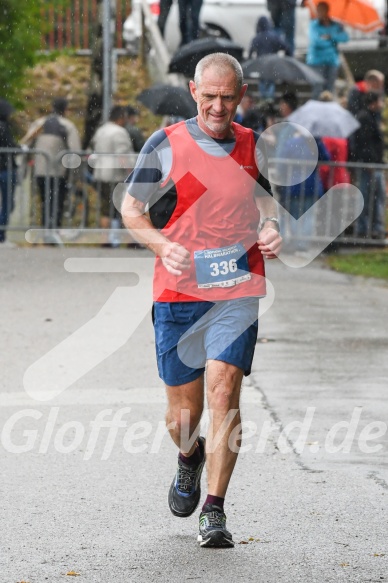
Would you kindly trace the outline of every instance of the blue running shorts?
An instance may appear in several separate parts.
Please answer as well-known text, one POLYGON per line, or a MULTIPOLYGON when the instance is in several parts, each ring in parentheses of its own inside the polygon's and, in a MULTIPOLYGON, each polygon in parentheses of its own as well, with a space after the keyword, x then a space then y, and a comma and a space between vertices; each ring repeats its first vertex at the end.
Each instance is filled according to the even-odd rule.
POLYGON ((157 362, 159 375, 168 386, 175 386, 188 383, 203 375, 207 359, 219 360, 233 365, 243 370, 246 377, 250 374, 258 330, 259 297, 246 297, 232 300, 215 302, 155 302, 153 306, 153 319, 155 334, 157 362))

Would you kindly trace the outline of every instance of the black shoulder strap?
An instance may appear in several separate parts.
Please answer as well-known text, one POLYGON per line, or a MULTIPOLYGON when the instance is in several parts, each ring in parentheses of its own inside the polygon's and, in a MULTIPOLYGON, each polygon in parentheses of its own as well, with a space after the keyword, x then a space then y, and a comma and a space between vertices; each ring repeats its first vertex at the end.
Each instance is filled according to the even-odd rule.
POLYGON ((66 128, 59 120, 57 115, 54 114, 47 117, 43 125, 42 134, 47 134, 56 136, 62 139, 64 143, 65 148, 68 148, 68 133, 66 128))

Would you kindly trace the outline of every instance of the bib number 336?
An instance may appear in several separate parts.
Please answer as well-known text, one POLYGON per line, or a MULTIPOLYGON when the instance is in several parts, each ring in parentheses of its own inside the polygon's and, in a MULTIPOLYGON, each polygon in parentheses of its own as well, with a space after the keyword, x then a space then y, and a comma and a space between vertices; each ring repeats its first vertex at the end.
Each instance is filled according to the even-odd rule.
POLYGON ((199 288, 223 287, 230 287, 251 279, 246 251, 244 247, 240 242, 236 244, 226 247, 211 249, 199 250, 194 252, 194 257, 197 282, 199 288))
POLYGON ((220 275, 226 275, 230 273, 235 273, 238 268, 236 259, 231 259, 228 261, 222 261, 219 263, 214 262, 210 263, 210 269, 211 267, 210 275, 214 277, 220 275))

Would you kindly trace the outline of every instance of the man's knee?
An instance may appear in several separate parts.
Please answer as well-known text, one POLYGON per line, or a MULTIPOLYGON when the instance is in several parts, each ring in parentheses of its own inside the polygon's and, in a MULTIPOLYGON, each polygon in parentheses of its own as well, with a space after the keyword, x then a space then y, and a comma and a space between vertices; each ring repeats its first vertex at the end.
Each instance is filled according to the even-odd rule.
POLYGON ((201 418, 202 410, 198 410, 194 409, 173 407, 170 406, 167 411, 166 416, 166 424, 174 428, 174 430, 181 434, 183 433, 189 435, 195 430, 199 423, 201 418))
POLYGON ((242 376, 242 371, 237 367, 223 363, 225 366, 218 366, 214 375, 210 375, 208 382, 208 388, 207 395, 209 408, 214 410, 226 412, 233 408, 238 408, 242 376))

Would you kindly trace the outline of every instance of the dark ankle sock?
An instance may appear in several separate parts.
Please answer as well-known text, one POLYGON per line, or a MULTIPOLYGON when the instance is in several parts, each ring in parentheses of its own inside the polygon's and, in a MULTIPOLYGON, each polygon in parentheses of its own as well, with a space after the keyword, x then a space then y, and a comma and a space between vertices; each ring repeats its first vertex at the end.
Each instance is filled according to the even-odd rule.
POLYGON ((183 454, 180 451, 179 455, 179 459, 185 464, 193 467, 197 466, 201 463, 202 459, 201 451, 197 442, 196 448, 194 452, 191 456, 187 457, 183 454))
POLYGON ((208 494, 206 499, 202 508, 202 510, 204 510, 206 505, 209 505, 207 504, 218 506, 223 512, 224 508, 224 498, 208 494))

